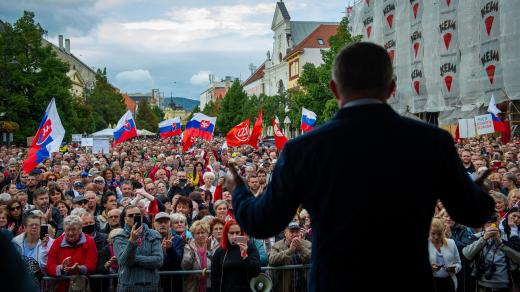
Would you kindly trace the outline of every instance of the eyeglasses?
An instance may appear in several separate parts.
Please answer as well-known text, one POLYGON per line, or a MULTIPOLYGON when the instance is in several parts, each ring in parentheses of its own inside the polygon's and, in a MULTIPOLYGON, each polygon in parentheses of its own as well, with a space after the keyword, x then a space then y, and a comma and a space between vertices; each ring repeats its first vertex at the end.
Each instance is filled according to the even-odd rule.
POLYGON ((141 214, 139 213, 136 213, 132 214, 127 214, 126 217, 130 218, 134 218, 136 216, 141 214))
POLYGON ((99 184, 105 183, 102 181, 94 181, 94 183, 99 184))
POLYGON ((55 181, 58 179, 54 178, 49 178, 48 181, 55 181))
POLYGON ((114 219, 120 218, 119 217, 118 215, 112 215, 114 216, 109 216, 109 218, 114 219))
POLYGON ((21 209, 21 206, 14 206, 16 207, 12 207, 8 210, 12 211, 19 210, 21 209))

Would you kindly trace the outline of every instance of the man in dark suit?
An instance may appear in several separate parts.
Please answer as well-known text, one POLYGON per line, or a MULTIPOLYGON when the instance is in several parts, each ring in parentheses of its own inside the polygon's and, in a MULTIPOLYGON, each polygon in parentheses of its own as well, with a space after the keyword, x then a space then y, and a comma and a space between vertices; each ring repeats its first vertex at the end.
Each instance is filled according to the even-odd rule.
POLYGON ((330 86, 336 98, 340 109, 332 120, 308 133, 287 142, 275 167, 272 179, 264 194, 255 198, 233 171, 233 179, 227 184, 233 191, 233 205, 237 221, 249 235, 259 238, 267 238, 284 229, 291 220, 300 204, 310 212, 313 232, 312 263, 309 285, 311 291, 433 291, 432 271, 428 258, 427 242, 430 224, 437 198, 441 200, 454 221, 474 227, 482 226, 494 211, 493 199, 472 182, 462 166, 449 133, 436 127, 399 116, 386 102, 395 88, 391 62, 385 49, 375 44, 361 42, 349 46, 340 52, 335 61, 330 86), (409 171, 419 164, 429 166, 419 171, 409 171))

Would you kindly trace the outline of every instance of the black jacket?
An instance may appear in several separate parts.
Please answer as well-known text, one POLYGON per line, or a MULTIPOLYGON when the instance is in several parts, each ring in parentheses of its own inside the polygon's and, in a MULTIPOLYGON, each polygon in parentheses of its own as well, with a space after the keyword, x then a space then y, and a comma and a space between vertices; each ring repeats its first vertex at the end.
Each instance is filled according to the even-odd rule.
POLYGON ((164 257, 163 266, 159 270, 163 271, 167 271, 182 270, 181 265, 182 260, 184 252, 184 240, 179 235, 175 235, 172 239, 172 247, 166 250, 164 257))
POLYGON ((248 257, 244 260, 241 256, 239 247, 235 245, 230 246, 228 251, 218 248, 214 253, 211 264, 211 290, 214 292, 250 292, 250 282, 251 278, 258 276, 260 272, 260 263, 258 250, 256 249, 255 245, 248 241, 248 257))
POLYGON ((448 132, 428 124, 402 117, 386 104, 371 104, 340 109, 331 121, 305 134, 287 142, 275 166, 271 181, 263 195, 256 198, 243 186, 236 188, 233 194, 233 207, 237 221, 249 235, 259 238, 267 238, 284 229, 291 220, 300 204, 310 212, 313 234, 311 269, 309 284, 310 291, 356 291, 357 287, 373 291, 433 291, 432 273, 428 257, 427 242, 430 224, 437 199, 441 199, 452 219, 456 222, 474 227, 481 227, 494 211, 493 199, 473 183, 464 169, 454 146, 453 138, 448 132), (367 240, 375 235, 383 240, 367 240), (417 165, 427 166, 418 170, 417 165))

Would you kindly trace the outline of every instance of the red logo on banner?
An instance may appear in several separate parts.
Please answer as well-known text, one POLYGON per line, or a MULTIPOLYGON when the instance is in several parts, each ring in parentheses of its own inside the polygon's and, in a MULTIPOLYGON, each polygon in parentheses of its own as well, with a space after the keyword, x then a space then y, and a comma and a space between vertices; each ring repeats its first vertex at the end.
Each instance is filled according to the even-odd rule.
POLYGON ((370 7, 370 0, 365 0, 365 1, 368 7, 369 5, 370 7))
POLYGON ((372 27, 370 26, 369 25, 366 29, 367 33, 367 38, 370 38, 371 34, 372 27))
POLYGON ((446 50, 448 50, 451 42, 452 36, 452 34, 450 33, 446 33, 443 37, 445 46, 446 48, 446 50))
POLYGON ((389 27, 392 28, 393 20, 393 14, 390 14, 386 17, 389 27))
POLYGON ((414 17, 416 20, 418 10, 419 8, 419 3, 415 3, 413 6, 413 11, 414 17))
POLYGON ((451 92, 451 88, 453 79, 453 77, 448 75, 449 76, 444 77, 445 84, 448 90, 448 92, 451 92))
POLYGON ((392 63, 393 65, 394 60, 395 52, 394 50, 390 50, 389 52, 388 50, 388 53, 390 57, 392 63))
POLYGON ((419 95, 420 91, 420 82, 421 81, 417 80, 413 82, 413 85, 417 95, 419 95))
POLYGON ((491 31, 494 20, 494 17, 492 16, 488 16, 485 20, 486 31, 487 31, 488 36, 489 36, 491 31))
POLYGON ((205 129, 209 128, 209 127, 211 123, 209 121, 203 120, 200 123, 200 129, 205 129))
POLYGON ((418 42, 414 43, 413 45, 415 56, 416 59, 417 57, 420 45, 420 43, 418 42))
POLYGON ((484 70, 486 70, 489 80, 491 84, 492 86, 494 81, 494 76, 496 67, 495 65, 490 65, 484 70))
POLYGON ((451 2, 451 0, 447 0, 446 2, 448 7, 450 6, 451 2))

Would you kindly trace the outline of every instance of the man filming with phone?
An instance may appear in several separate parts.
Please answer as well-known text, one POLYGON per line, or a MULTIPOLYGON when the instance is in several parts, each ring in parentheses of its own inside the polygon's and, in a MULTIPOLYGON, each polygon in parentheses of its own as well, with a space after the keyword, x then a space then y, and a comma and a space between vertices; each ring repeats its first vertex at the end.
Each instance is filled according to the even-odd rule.
POLYGON ((144 291, 156 291, 159 285, 159 277, 158 270, 163 264, 163 259, 162 238, 159 232, 149 228, 143 221, 139 208, 133 205, 128 205, 121 214, 121 226, 124 226, 124 231, 114 237, 113 242, 113 246, 119 267, 118 287, 118 291, 137 291, 136 289, 144 291))
POLYGON ((186 171, 179 171, 177 174, 177 178, 175 179, 169 192, 168 191, 168 196, 171 200, 175 194, 180 194, 185 197, 189 196, 190 193, 194 191, 194 188, 192 180, 187 177, 186 171))

